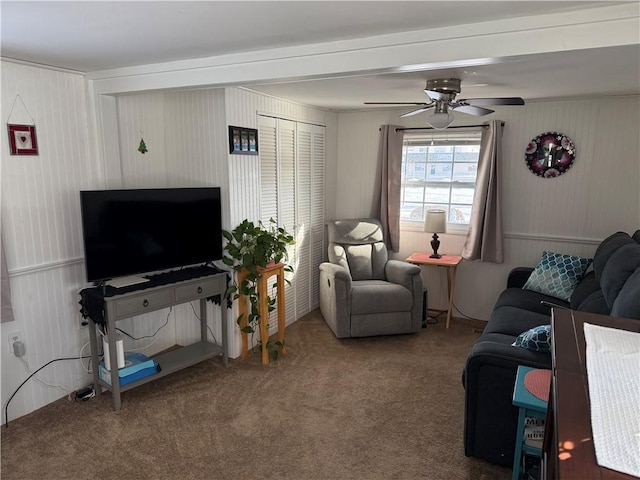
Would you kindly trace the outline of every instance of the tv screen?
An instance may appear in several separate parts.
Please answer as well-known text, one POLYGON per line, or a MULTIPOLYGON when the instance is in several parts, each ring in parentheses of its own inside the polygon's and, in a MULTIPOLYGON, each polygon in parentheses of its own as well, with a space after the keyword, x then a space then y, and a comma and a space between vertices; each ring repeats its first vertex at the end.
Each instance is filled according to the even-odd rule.
POLYGON ((200 188, 175 188, 81 191, 80 195, 86 270, 88 282, 97 282, 117 277, 127 276, 210 262, 222 258, 221 196, 219 187, 200 188))

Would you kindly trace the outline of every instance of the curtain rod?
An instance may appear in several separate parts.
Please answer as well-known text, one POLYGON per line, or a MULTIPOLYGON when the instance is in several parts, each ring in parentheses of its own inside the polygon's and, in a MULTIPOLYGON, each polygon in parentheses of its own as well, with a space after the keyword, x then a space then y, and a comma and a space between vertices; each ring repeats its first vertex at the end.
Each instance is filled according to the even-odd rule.
MULTIPOLYGON (((489 126, 488 124, 482 124, 478 125, 468 125, 454 126, 450 126, 445 129, 435 129, 431 127, 414 127, 396 128, 395 131, 423 130, 436 130, 444 132, 449 129, 468 128, 476 128, 478 127, 485 128, 489 126)), ((502 120, 501 124, 503 127, 506 123, 502 120)))

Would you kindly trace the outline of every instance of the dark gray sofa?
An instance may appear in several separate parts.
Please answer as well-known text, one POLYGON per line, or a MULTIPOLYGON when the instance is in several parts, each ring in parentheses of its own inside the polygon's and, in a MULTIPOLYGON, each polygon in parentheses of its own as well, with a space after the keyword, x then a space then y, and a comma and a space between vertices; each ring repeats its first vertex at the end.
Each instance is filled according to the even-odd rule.
POLYGON ((492 463, 512 466, 518 413, 511 403, 517 367, 523 365, 538 368, 551 368, 551 354, 511 346, 518 335, 531 328, 550 323, 551 308, 541 301, 576 310, 628 318, 640 319, 640 229, 632 235, 619 231, 601 242, 594 253, 592 268, 584 275, 571 296, 569 302, 522 288, 533 268, 517 268, 510 272, 506 289, 500 294, 490 318, 482 334, 469 353, 463 375, 465 398, 464 448, 466 455, 484 459, 492 463))

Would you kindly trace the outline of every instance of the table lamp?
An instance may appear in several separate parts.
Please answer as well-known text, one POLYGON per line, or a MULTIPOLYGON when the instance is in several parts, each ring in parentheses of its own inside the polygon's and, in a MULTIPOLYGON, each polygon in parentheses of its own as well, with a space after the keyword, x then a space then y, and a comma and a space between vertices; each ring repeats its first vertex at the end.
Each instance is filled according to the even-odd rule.
POLYGON ((437 253, 440 243, 438 236, 438 233, 446 233, 446 212, 443 210, 428 210, 425 218, 424 227, 424 232, 434 233, 431 241, 431 245, 433 249, 433 253, 429 258, 440 258, 443 256, 437 253))

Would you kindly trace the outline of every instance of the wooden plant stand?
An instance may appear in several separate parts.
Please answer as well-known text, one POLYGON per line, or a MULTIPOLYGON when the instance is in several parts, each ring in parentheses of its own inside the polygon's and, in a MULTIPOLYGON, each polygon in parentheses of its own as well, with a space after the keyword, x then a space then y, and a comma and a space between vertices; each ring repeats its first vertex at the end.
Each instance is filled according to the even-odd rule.
MULTIPOLYGON (((282 343, 281 354, 287 354, 284 345, 285 319, 284 282, 284 263, 278 263, 257 270, 261 275, 258 281, 259 313, 260 319, 259 318, 260 337, 262 345, 262 364, 266 366, 269 362, 269 353, 266 347, 269 336, 269 325, 268 327, 269 314, 267 300, 268 294, 267 283, 269 278, 274 275, 277 275, 277 300, 278 322, 278 341, 282 343)), ((246 358, 248 354, 248 334, 242 330, 243 328, 247 326, 248 312, 247 304, 248 300, 246 296, 241 294, 239 298, 239 312, 242 316, 240 326, 242 333, 242 358, 246 358)), ((238 285, 241 285, 248 273, 246 269, 238 273, 238 285)))

